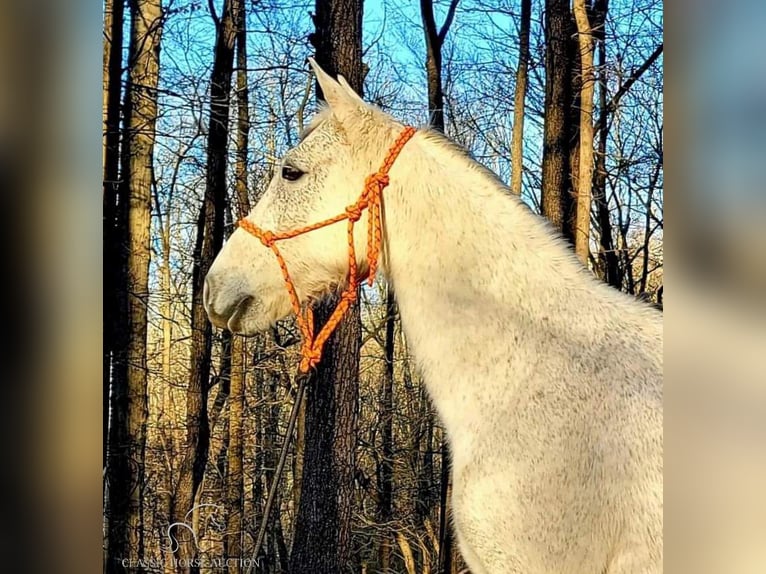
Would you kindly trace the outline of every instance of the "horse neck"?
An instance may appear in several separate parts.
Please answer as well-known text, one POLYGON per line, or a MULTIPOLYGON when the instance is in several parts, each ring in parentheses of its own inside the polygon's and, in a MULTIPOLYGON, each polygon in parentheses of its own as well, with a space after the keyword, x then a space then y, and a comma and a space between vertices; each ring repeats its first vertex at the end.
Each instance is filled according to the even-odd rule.
POLYGON ((593 283, 562 241, 556 238, 546 224, 506 190, 495 176, 436 136, 419 133, 404 149, 391 172, 391 187, 385 194, 386 273, 394 287, 407 340, 434 402, 450 434, 460 433, 473 423, 470 416, 484 417, 513 394, 514 385, 523 384, 523 372, 529 367, 520 356, 509 362, 509 354, 515 352, 514 340, 535 338, 543 342, 562 330, 579 328, 570 322, 582 305, 591 305, 593 283))

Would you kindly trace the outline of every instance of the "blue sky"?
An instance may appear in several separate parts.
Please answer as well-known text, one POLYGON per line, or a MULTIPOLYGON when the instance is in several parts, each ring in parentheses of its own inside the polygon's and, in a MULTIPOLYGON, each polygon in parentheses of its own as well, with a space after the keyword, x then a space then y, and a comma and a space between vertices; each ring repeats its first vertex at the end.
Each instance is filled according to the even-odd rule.
MULTIPOLYGON (((512 100, 517 54, 517 0, 495 1, 492 11, 477 8, 478 1, 462 0, 444 48, 448 131, 505 180, 510 180, 509 146, 512 127, 512 100), (458 108, 451 108, 452 97, 461 103, 458 108), (454 115, 458 123, 449 124, 454 115)), ((281 155, 297 133, 298 123, 294 117, 305 92, 307 66, 304 59, 313 52, 306 37, 314 30, 309 14, 314 9, 311 1, 277 9, 278 0, 270 0, 248 14, 248 40, 252 119, 251 152, 254 162, 268 162, 261 151, 267 146, 264 127, 277 106, 281 124, 275 155, 281 155), (287 64, 292 67, 287 71, 268 68, 287 64)), ((419 126, 428 122, 425 67, 425 49, 418 2, 365 1, 364 34, 365 62, 370 68, 364 95, 403 120, 419 126)), ((169 15, 164 36, 161 83, 183 97, 162 94, 159 146, 174 154, 178 135, 189 129, 195 114, 204 120, 207 111, 206 90, 213 56, 214 28, 206 3, 182 4, 176 0, 177 6, 195 6, 193 10, 169 15)), ((642 62, 662 38, 662 7, 653 0, 611 0, 607 47, 610 66, 622 61, 623 76, 642 62)), ((543 73, 540 0, 533 1, 532 63, 525 134, 525 198, 534 205, 539 181, 539 167, 541 159, 542 119, 540 112, 543 73)), ((635 127, 625 126, 622 145, 643 146, 651 128, 640 117, 622 117, 623 124, 634 120, 635 127)), ((436 3, 437 24, 443 22, 448 2, 436 3)), ((188 177, 199 177, 199 166, 187 165, 188 177)), ((661 84, 652 92, 662 106, 661 84)), ((627 100, 626 105, 650 105, 627 100)), ((196 152, 203 154, 201 139, 196 152)), ((223 0, 215 1, 219 13, 223 0)), ((310 97, 309 112, 314 103, 310 97)))

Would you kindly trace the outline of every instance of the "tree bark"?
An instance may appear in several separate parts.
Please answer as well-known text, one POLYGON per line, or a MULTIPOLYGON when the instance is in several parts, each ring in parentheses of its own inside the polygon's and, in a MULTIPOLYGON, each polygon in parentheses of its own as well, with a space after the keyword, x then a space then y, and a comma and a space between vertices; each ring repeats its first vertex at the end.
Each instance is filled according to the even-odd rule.
POLYGON ((407 574, 416 574, 417 572, 415 559, 411 547, 404 534, 401 531, 396 533, 397 542, 401 551, 405 567, 407 574))
MULTIPOLYGON (((210 116, 207 146, 207 169, 204 201, 198 224, 193 271, 191 337, 191 366, 186 396, 187 404, 187 438, 173 502, 172 521, 183 522, 186 514, 192 510, 203 476, 208 457, 210 434, 207 406, 209 387, 212 339, 212 328, 207 319, 202 300, 204 279, 223 242, 226 195, 226 176, 229 110, 238 4, 233 0, 225 0, 222 15, 218 23, 210 90, 210 116)), ((176 535, 179 540, 178 559, 192 561, 198 552, 194 542, 183 529, 177 529, 176 535)), ((199 567, 181 568, 182 572, 199 572, 199 567)))
MULTIPOLYGON (((255 403, 253 407, 253 426, 256 436, 253 459, 254 475, 252 490, 252 515, 256 518, 250 522, 256 524, 263 515, 265 499, 264 501, 265 454, 267 447, 266 419, 265 412, 267 406, 266 401, 265 380, 266 374, 264 369, 256 368, 254 374, 254 387, 255 403)), ((254 341, 254 364, 259 365, 264 359, 266 341, 264 337, 256 337, 254 341)), ((257 556, 262 557, 263 549, 257 549, 257 556)))
POLYGON ((438 571, 442 574, 452 574, 453 566, 453 543, 450 526, 448 518, 450 511, 451 492, 452 488, 450 470, 450 450, 445 436, 443 440, 441 454, 442 455, 440 501, 439 547, 438 558, 438 571))
POLYGON ((354 322, 349 325, 347 319, 337 328, 333 344, 326 346, 314 380, 308 384, 305 418, 305 443, 302 484, 290 570, 294 574, 311 573, 328 574, 348 571, 350 564, 350 540, 354 479, 357 426, 359 339, 361 328, 358 313, 350 317, 354 322))
POLYGON ((441 132, 445 132, 444 109, 444 98, 442 78, 442 47, 452 23, 459 0, 451 0, 447 15, 441 29, 438 28, 435 20, 433 8, 433 0, 421 0, 420 4, 426 47, 426 65, 428 89, 429 115, 429 125, 441 132))
POLYGON ((379 570, 384 574, 388 574, 391 566, 392 536, 390 526, 393 516, 393 392, 395 348, 395 337, 397 310, 392 287, 388 286, 386 296, 385 369, 382 385, 379 412, 380 419, 382 423, 382 459, 380 464, 379 505, 379 519, 384 528, 379 549, 379 570))
POLYGON ((251 209, 248 192, 247 178, 248 162, 248 148, 250 124, 249 113, 249 96, 247 70, 247 42, 246 19, 246 7, 245 0, 236 0, 239 4, 237 13, 238 17, 236 43, 237 71, 236 76, 237 126, 236 163, 235 167, 237 207, 236 211, 238 219, 245 217, 251 209))
POLYGON ((591 194, 593 170, 593 102, 595 80, 593 65, 593 39, 591 25, 585 0, 574 0, 573 10, 577 27, 580 69, 579 153, 576 220, 575 229, 575 253, 587 267, 589 259, 590 219, 591 211, 591 194))
POLYGON ((243 557, 242 550, 242 542, 244 506, 243 457, 243 438, 244 394, 246 375, 245 344, 243 337, 233 336, 231 346, 232 360, 231 369, 231 383, 229 401, 229 443, 227 453, 226 475, 225 484, 227 513, 226 520, 225 555, 236 560, 228 568, 228 572, 239 573, 241 570, 236 559, 243 557))
MULTIPOLYGON (((238 574, 241 570, 238 558, 242 558, 242 542, 244 507, 243 442, 244 399, 246 380, 246 344, 243 337, 233 335, 231 342, 231 367, 229 405, 229 445, 227 453, 226 487, 227 510, 225 547, 227 557, 235 559, 228 569, 233 574, 238 574)), ((234 0, 238 3, 237 16, 236 54, 237 58, 237 142, 235 172, 236 176, 236 212, 238 220, 244 217, 251 211, 247 190, 247 177, 249 117, 247 74, 246 21, 245 0, 234 0)))
MULTIPOLYGON (((118 260, 119 251, 116 215, 119 190, 119 162, 120 98, 121 94, 124 0, 106 0, 104 8, 103 105, 103 140, 102 144, 103 194, 103 227, 104 261, 113 263, 118 260)), ((114 325, 119 319, 118 300, 115 296, 117 287, 121 282, 119 265, 105 265, 104 280, 104 301, 103 324, 104 340, 103 351, 103 466, 107 465, 110 385, 115 332, 114 325)))
POLYGON ((570 224, 574 211, 574 202, 569 190, 570 122, 572 58, 570 48, 571 17, 568 0, 545 0, 545 37, 546 51, 545 74, 545 105, 541 197, 543 215, 570 241, 574 239, 570 224))
MULTIPOLYGON (((279 449, 279 420, 280 404, 278 394, 279 373, 272 371, 265 375, 269 382, 265 389, 267 396, 266 406, 267 411, 265 420, 263 458, 264 491, 269 492, 275 479, 275 472, 278 462, 277 453, 279 449)), ((266 538, 264 545, 266 551, 263 558, 264 571, 277 571, 277 555, 279 554, 277 540, 277 528, 279 520, 279 510, 281 497, 278 489, 267 523, 266 538)))
MULTIPOLYGON (((610 285, 618 289, 622 287, 622 275, 618 257, 615 251, 612 233, 612 227, 606 193, 606 163, 607 141, 609 130, 607 122, 607 84, 605 34, 602 26, 601 30, 597 32, 598 48, 599 88, 599 118, 597 123, 598 139, 598 146, 595 163, 593 190, 593 198, 596 204, 600 248, 598 271, 601 278, 610 285)), ((605 12, 607 2, 603 2, 605 12)))
POLYGON ((521 0, 521 16, 519 38, 519 61, 516 76, 516 82, 514 100, 514 114, 511 150, 512 170, 511 192, 520 197, 522 189, 523 165, 523 139, 525 108, 525 102, 528 80, 528 70, 530 54, 531 0, 521 0))
MULTIPOLYGON (((307 386, 305 414, 305 446, 300 498, 290 568, 292 574, 335 574, 351 569, 351 526, 356 458, 359 381, 359 354, 361 339, 361 324, 358 302, 350 309, 326 344, 321 361, 307 386)), ((314 20, 317 30, 310 38, 316 49, 316 61, 331 75, 342 74, 357 93, 362 94, 364 74, 362 59, 362 0, 317 0, 314 20)), ((338 301, 336 295, 317 305, 316 311, 317 329, 325 323, 338 301)), ((317 98, 322 99, 321 89, 317 85, 317 98)))
POLYGON ((108 572, 123 572, 122 559, 137 560, 142 558, 144 549, 143 524, 144 459, 146 442, 147 406, 147 318, 151 215, 151 188, 153 180, 153 154, 157 113, 157 88, 159 76, 159 55, 162 27, 162 8, 159 0, 138 0, 131 3, 131 24, 129 53, 130 71, 125 93, 124 120, 125 131, 121 157, 122 182, 117 206, 119 251, 118 264, 124 267, 123 283, 119 286, 117 321, 125 320, 114 343, 112 422, 109 479, 110 519, 108 572))
POLYGON ((432 0, 421 0, 420 4, 426 45, 426 64, 428 93, 429 125, 444 133, 444 113, 443 90, 441 78, 441 44, 434 17, 432 0))
POLYGON ((645 205, 645 215, 643 235, 642 258, 641 278, 640 281, 639 294, 646 294, 649 276, 649 264, 652 233, 651 223, 652 219, 652 204, 656 187, 662 168, 662 161, 660 160, 656 165, 650 178, 645 205))
POLYGON ((420 403, 421 409, 420 413, 422 433, 425 439, 425 443, 422 448, 423 456, 418 478, 418 513, 421 520, 428 520, 436 500, 433 492, 437 486, 434 476, 434 414, 425 389, 421 388, 420 395, 420 403))
POLYGON ((303 470, 305 455, 305 427, 306 402, 304 399, 299 408, 298 419, 296 425, 296 431, 295 448, 293 460, 293 475, 294 479, 293 496, 293 506, 296 511, 300 508, 300 502, 302 490, 303 470))

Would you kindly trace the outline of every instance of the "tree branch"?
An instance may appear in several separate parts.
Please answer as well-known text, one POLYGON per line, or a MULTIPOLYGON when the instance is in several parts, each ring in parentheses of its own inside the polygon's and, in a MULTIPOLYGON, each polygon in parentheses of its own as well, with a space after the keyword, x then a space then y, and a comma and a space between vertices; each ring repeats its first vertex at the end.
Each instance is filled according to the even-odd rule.
POLYGON ((602 135, 599 137, 605 137, 608 115, 615 112, 621 99, 633 85, 659 57, 663 51, 664 43, 661 43, 641 66, 633 71, 631 75, 628 79, 619 89, 614 95, 606 106, 601 109, 596 126, 597 131, 602 135))
POLYGON ((441 29, 438 34, 438 37, 440 44, 443 44, 450 27, 451 27, 459 0, 452 0, 450 4, 446 18, 444 23, 441 29))
POLYGON ((634 71, 628 79, 615 94, 607 105, 608 112, 613 112, 615 111, 620 100, 632 86, 648 69, 659 57, 663 51, 664 44, 662 42, 641 66, 634 71))
POLYGON ((220 28, 220 19, 216 12, 214 4, 214 0, 208 0, 208 5, 210 13, 211 16, 214 21, 216 28, 216 29, 220 28))
POLYGON ((432 0, 420 0, 421 14, 426 34, 429 42, 433 48, 437 48, 438 46, 439 35, 437 29, 434 16, 432 0))

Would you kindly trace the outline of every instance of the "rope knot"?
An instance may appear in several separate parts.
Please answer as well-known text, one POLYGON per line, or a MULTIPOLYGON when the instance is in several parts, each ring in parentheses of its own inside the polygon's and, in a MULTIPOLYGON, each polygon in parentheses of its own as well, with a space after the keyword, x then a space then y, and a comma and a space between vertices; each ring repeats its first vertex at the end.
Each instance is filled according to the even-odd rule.
POLYGON ((319 363, 321 356, 319 353, 313 353, 310 355, 304 355, 301 360, 299 367, 301 372, 305 373, 312 369, 319 363))
POLYGON ((360 219, 362 214, 362 208, 358 203, 353 205, 346 207, 345 212, 347 217, 350 221, 355 222, 360 219))
POLYGON ((305 338, 301 347, 301 355, 300 370, 303 372, 307 372, 318 364, 321 358, 321 347, 315 348, 313 339, 305 338))
POLYGON ((377 185, 379 192, 389 185, 390 181, 388 174, 377 172, 370 175, 367 180, 367 185, 369 186, 373 184, 377 185))
POLYGON ((263 244, 267 247, 271 248, 274 244, 276 240, 274 234, 270 230, 266 230, 261 232, 259 238, 263 244))

